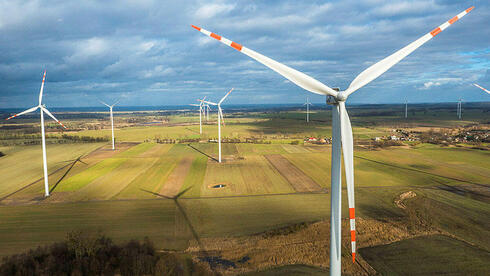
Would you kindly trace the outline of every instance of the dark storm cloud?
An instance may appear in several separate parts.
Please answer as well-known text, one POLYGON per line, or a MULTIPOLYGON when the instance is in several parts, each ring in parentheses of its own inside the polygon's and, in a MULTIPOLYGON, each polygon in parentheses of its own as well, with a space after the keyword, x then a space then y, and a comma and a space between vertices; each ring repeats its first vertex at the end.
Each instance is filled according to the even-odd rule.
POLYGON ((355 76, 370 65, 408 44, 471 5, 476 5, 475 10, 436 37, 381 77, 354 94, 350 103, 379 103, 408 101, 452 101, 463 95, 467 101, 488 100, 488 96, 469 86, 474 80, 485 86, 490 86, 488 69, 490 64, 490 29, 487 22, 490 14, 490 5, 482 1, 459 2, 449 1, 343 1, 337 2, 297 1, 126 1, 0 1, 0 80, 0 107, 23 107, 32 105, 36 100, 43 69, 47 68, 46 104, 53 106, 79 106, 96 105, 96 97, 109 100, 123 97, 123 105, 161 105, 190 103, 203 94, 216 99, 232 87, 237 88, 229 103, 274 103, 301 102, 307 94, 317 101, 323 101, 322 97, 311 95, 255 61, 195 31, 189 24, 198 25, 215 32, 306 73, 330 86, 346 88, 355 76))

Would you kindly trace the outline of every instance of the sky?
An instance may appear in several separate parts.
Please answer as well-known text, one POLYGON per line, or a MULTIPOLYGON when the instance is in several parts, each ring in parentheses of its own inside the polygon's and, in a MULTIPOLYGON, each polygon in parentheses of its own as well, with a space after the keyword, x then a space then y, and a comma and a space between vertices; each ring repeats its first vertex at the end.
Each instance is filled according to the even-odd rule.
POLYGON ((303 103, 308 96, 313 103, 325 103, 325 97, 307 92, 261 64, 231 48, 191 28, 193 24, 216 33, 307 74, 331 87, 347 88, 352 80, 366 68, 410 43, 469 7, 475 6, 474 10, 418 49, 383 75, 350 96, 348 104, 400 103, 406 101, 416 103, 453 102, 462 97, 466 101, 490 101, 489 95, 471 85, 474 81, 490 89, 490 1, 384 1, 380 0, 342 1, 162 1, 140 0, 104 1, 30 1, 0 0, 0 109, 36 106, 43 71, 47 69, 44 102, 48 107, 82 107, 99 105, 97 99, 109 102, 121 99, 120 106, 159 106, 195 103, 197 98, 205 96, 210 100, 217 101, 231 88, 235 89, 226 102, 230 104, 262 104, 303 103))

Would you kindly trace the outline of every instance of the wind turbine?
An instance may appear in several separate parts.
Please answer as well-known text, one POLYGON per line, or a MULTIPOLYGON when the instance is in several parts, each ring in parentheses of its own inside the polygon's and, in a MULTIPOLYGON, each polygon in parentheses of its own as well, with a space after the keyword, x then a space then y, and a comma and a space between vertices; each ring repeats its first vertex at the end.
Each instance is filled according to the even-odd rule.
POLYGON ((14 118, 21 115, 36 111, 38 109, 40 109, 41 131, 42 140, 43 162, 44 179, 45 189, 45 196, 48 197, 49 195, 49 189, 48 176, 47 167, 46 144, 45 140, 44 117, 44 112, 53 119, 64 128, 67 128, 57 119, 56 119, 42 103, 42 99, 45 79, 46 71, 44 71, 42 82, 39 95, 39 104, 36 106, 14 115, 6 119, 7 120, 14 118))
POLYGON ((211 109, 208 103, 207 105, 206 103, 205 107, 206 117, 206 121, 209 121, 209 112, 211 109))
POLYGON ((119 100, 114 103, 113 105, 109 105, 104 102, 100 100, 99 101, 99 102, 108 107, 109 107, 110 111, 111 128, 112 132, 112 150, 115 150, 115 142, 114 131, 113 114, 113 108, 119 101, 119 100))
POLYGON ((481 89, 489 94, 490 94, 490 91, 486 89, 475 83, 474 82, 474 86, 475 86, 481 89))
POLYGON ((306 105, 307 110, 306 115, 306 122, 309 122, 309 108, 310 104, 312 107, 313 103, 312 105, 310 101, 309 102, 309 97, 307 97, 306 102, 306 103, 302 105, 306 105))
POLYGON ((196 100, 201 102, 198 104, 189 104, 192 106, 199 106, 199 113, 200 117, 199 115, 200 129, 200 134, 202 134, 202 122, 203 108, 204 100, 206 99, 206 95, 203 99, 198 99, 196 100))
POLYGON ((457 105, 457 113, 458 119, 460 119, 461 121, 462 117, 462 100, 464 100, 460 98, 457 105))
POLYGON ((227 93, 226 93, 224 97, 217 103, 210 102, 208 101, 203 101, 208 104, 217 106, 218 108, 218 121, 217 119, 218 127, 218 142, 219 158, 218 160, 220 164, 221 162, 221 124, 222 122, 224 126, 223 112, 222 114, 221 104, 228 96, 233 90, 233 88, 227 93))
POLYGON ((263 64, 286 78, 297 85, 310 92, 327 96, 327 103, 333 105, 332 112, 332 136, 331 193, 331 232, 330 255, 330 275, 340 275, 341 269, 341 150, 343 150, 348 197, 351 236, 352 258, 355 263, 355 224, 354 191, 353 150, 353 140, 351 124, 345 106, 345 102, 349 95, 371 82, 418 48, 472 10, 472 6, 443 24, 398 51, 369 67, 356 77, 345 91, 337 91, 327 86, 315 79, 303 73, 291 68, 272 59, 221 36, 196 26, 190 25, 202 33, 216 39, 263 64))

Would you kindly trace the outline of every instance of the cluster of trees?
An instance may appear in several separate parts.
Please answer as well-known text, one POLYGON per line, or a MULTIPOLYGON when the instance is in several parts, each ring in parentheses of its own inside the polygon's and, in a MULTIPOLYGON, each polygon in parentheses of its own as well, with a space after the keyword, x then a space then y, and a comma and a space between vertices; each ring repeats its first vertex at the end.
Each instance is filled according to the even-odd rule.
POLYGON ((394 146, 399 146, 403 145, 403 143, 399 141, 391 140, 383 140, 379 141, 373 141, 373 144, 372 144, 374 148, 384 148, 394 146))
MULTIPOLYGON (((37 145, 41 143, 41 134, 12 133, 5 133, 1 132, 0 135, 0 145, 8 146, 15 145, 37 145)), ((46 139, 47 143, 52 144, 79 143, 87 143, 106 142, 111 140, 107 137, 102 137, 80 136, 64 134, 60 136, 54 135, 46 135, 46 139)))
POLYGON ((111 140, 107 137, 99 137, 83 136, 79 136, 63 134, 61 137, 66 140, 69 140, 75 142, 93 143, 96 142, 106 142, 111 140))
POLYGON ((157 253, 151 241, 147 238, 142 242, 133 240, 121 245, 114 244, 110 238, 100 234, 95 235, 76 231, 68 234, 65 241, 36 249, 21 254, 5 257, 0 266, 0 275, 128 275, 217 275, 189 259, 185 259, 172 253, 157 253))
POLYGON ((175 144, 177 141, 174 139, 167 138, 163 139, 157 138, 155 139, 156 143, 165 144, 175 144))

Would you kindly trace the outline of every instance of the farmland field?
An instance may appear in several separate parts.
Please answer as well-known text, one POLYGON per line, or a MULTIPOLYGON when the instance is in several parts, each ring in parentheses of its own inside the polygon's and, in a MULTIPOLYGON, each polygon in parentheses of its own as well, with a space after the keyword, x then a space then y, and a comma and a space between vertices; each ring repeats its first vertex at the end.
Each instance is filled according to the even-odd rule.
MULTIPOLYGON (((229 116, 223 134, 224 139, 242 139, 242 142, 224 141, 222 145, 223 163, 217 163, 218 144, 208 140, 217 137, 215 123, 205 124, 203 137, 199 139, 195 117, 169 116, 168 120, 176 125, 146 126, 129 126, 116 130, 117 144, 114 152, 107 143, 48 144, 48 167, 51 197, 44 199, 40 146, 11 145, 0 148, 6 155, 0 158, 0 245, 1 256, 62 240, 71 230, 102 231, 117 241, 149 237, 159 249, 185 252, 197 258, 203 250, 200 246, 210 246, 217 240, 223 244, 215 253, 228 254, 247 237, 259 243, 273 239, 279 249, 286 242, 300 243, 297 236, 301 231, 323 234, 322 245, 326 247, 330 205, 330 145, 303 143, 305 137, 330 135, 329 111, 312 113, 313 123, 303 127, 302 113, 253 114, 249 117, 229 116), (254 138, 257 143, 244 143, 242 137, 254 138)), ((393 117, 363 117, 363 110, 353 109, 354 136, 356 141, 354 160, 355 164, 356 214, 360 221, 358 229, 360 262, 347 269, 366 271, 363 265, 368 264, 380 273, 398 273, 396 265, 410 265, 402 262, 409 249, 424 251, 427 244, 440 243, 480 258, 466 259, 447 269, 465 270, 461 267, 471 263, 474 273, 486 272, 480 261, 490 249, 490 204, 490 154, 485 143, 477 147, 466 145, 437 145, 425 143, 407 143, 397 146, 376 148, 367 146, 371 138, 392 133, 393 117), (386 249, 393 253, 389 259, 381 256, 386 249), (384 233, 383 238, 368 236, 373 232, 384 233), (401 195, 410 192, 416 196, 401 199, 401 195), (366 121, 372 122, 372 126, 359 126, 366 121)), ((328 270, 328 264, 321 261, 328 258, 326 251, 315 257, 306 252, 303 261, 276 260, 277 267, 271 264, 271 257, 243 247, 263 273, 279 273, 293 264, 305 264, 288 268, 292 271, 315 273, 328 270)), ((463 122, 449 120, 449 113, 418 123, 409 119, 404 125, 417 125, 417 129, 433 128, 445 123, 457 125, 463 122)), ((67 135, 102 137, 109 135, 108 129, 72 132, 67 135)), ((441 258, 453 261, 461 259, 460 255, 433 251, 439 258, 434 257, 433 262, 441 262, 441 258)), ((250 268, 244 264, 226 273, 250 272, 250 268)), ((481 118, 476 113, 468 114, 469 124, 479 123, 481 118)), ((311 235, 301 242, 318 246, 311 235)), ((343 217, 348 218, 347 200, 343 200, 343 217)), ((344 253, 349 251, 349 240, 346 230, 344 253)), ((433 273, 450 271, 437 266, 433 273)), ((52 140, 60 134, 52 133, 52 140)), ((345 185, 342 197, 346 199, 345 185)), ((348 253, 343 257, 349 262, 348 253)))

